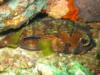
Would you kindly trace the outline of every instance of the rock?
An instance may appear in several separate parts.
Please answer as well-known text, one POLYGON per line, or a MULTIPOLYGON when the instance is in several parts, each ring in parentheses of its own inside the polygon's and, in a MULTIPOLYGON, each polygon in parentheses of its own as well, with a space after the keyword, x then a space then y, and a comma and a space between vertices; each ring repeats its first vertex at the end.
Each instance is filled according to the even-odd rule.
POLYGON ((100 21, 100 0, 94 0, 96 1, 92 0, 75 0, 76 5, 79 9, 79 17, 86 21, 90 22, 91 21, 100 21))

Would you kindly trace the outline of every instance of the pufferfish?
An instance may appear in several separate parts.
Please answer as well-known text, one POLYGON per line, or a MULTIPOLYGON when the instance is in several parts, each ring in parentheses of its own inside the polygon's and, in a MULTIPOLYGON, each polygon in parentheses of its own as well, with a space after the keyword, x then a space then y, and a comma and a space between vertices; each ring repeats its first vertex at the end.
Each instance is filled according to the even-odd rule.
POLYGON ((99 9, 100 7, 99 2, 100 4, 100 0, 83 0, 85 1, 81 0, 0 0, 0 32, 3 29, 10 28, 14 28, 19 27, 27 21, 31 19, 36 15, 41 12, 45 11, 45 13, 54 18, 59 19, 69 19, 74 21, 78 20, 78 17, 84 19, 82 20, 91 21, 99 21, 100 19, 100 9, 99 9))

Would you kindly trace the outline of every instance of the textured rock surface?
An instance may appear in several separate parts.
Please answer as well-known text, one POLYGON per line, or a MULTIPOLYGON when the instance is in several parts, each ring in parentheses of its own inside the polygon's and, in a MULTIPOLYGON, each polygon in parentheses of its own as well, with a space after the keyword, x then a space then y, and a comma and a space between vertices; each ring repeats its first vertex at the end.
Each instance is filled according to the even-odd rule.
MULTIPOLYGON (((4 3, 0 5, 0 29, 9 28, 14 28, 18 27, 24 23, 28 20, 35 16, 37 13, 41 11, 44 6, 45 5, 46 5, 47 0, 7 0, 9 1, 4 1, 4 3)), ((3 1, 0 2, 1 4, 2 2, 3 1)))
MULTIPOLYGON (((7 0, 9 1, 5 0, 0 0, 0 32, 2 31, 1 29, 11 28, 15 28, 20 26, 27 21, 33 17, 38 13, 42 11, 40 10, 44 9, 42 8, 46 9, 47 8, 48 9, 46 6, 47 5, 47 1, 49 0, 7 0), (44 7, 46 7, 46 8, 45 8, 44 7)), ((79 17, 86 21, 100 21, 100 0, 75 0, 76 5, 79 9, 79 17)), ((50 15, 50 12, 49 15, 53 17, 55 15, 59 17, 60 14, 60 17, 65 14, 65 11, 67 11, 67 0, 65 4, 65 0, 60 1, 62 2, 58 1, 56 6, 54 7, 54 10, 53 9, 53 8, 51 8, 55 13, 57 12, 57 14, 50 15), (58 8, 58 6, 60 10, 61 9, 64 11, 59 12, 58 8), (66 9, 64 9, 65 7, 66 5, 66 9), (54 11, 55 10, 56 10, 58 11, 54 11)), ((57 1, 55 0, 54 0, 55 2, 57 1)))
POLYGON ((100 21, 100 0, 94 0, 96 1, 92 0, 75 0, 76 4, 79 9, 79 17, 82 18, 86 21, 100 21))

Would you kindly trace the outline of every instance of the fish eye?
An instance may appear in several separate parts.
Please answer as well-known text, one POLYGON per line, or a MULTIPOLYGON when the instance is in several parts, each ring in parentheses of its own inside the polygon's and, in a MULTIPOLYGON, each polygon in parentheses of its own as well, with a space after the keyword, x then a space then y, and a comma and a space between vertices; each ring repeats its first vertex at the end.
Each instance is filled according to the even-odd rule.
POLYGON ((81 38, 80 42, 82 45, 83 46, 88 46, 90 42, 90 40, 88 36, 84 36, 86 37, 81 38))

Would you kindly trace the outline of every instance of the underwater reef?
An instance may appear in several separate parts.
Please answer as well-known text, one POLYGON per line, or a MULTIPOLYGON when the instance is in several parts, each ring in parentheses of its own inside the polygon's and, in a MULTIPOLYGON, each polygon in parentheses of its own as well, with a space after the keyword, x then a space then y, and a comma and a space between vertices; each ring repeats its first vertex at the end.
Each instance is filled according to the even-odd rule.
POLYGON ((100 0, 48 0, 0 0, 0 75, 99 75, 100 73, 100 8, 100 4, 99 6, 100 0))

